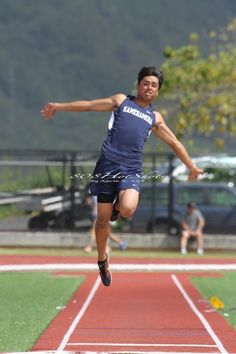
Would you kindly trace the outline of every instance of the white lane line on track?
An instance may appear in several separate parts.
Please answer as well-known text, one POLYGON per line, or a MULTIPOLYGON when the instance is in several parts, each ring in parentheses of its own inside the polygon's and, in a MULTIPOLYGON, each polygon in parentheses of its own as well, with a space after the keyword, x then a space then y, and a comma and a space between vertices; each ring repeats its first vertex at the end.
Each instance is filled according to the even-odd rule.
POLYGON ((94 284, 85 301, 79 312, 70 326, 64 337, 61 342, 56 352, 56 354, 58 354, 64 349, 67 344, 70 337, 74 331, 76 327, 79 323, 81 319, 86 311, 92 300, 98 288, 101 283, 100 276, 98 276, 94 284))
MULTIPOLYGON (((10 352, 0 353, 3 354, 53 354, 57 353, 54 351, 50 351, 51 350, 47 351, 40 351, 24 352, 10 352)), ((69 351, 61 351, 56 354, 79 354, 79 352, 69 351)))
POLYGON ((177 275, 172 274, 171 277, 173 281, 187 302, 194 313, 199 319, 212 339, 216 344, 221 354, 228 354, 227 350, 224 347, 222 343, 218 337, 213 330, 209 323, 202 314, 197 308, 185 290, 180 282, 176 276, 177 275))
MULTIPOLYGON (((20 352, 16 352, 0 353, 3 354, 59 354, 57 353, 62 354, 165 354, 168 352, 156 351, 151 351, 146 352, 142 351, 130 351, 124 350, 126 351, 114 351, 116 352, 111 351, 107 352, 87 351, 77 352, 79 351, 73 352, 75 351, 62 351, 58 352, 54 351, 48 351, 20 352)), ((196 352, 196 351, 193 353, 198 354, 217 354, 220 352, 196 352)), ((171 354, 190 354, 190 352, 182 352, 184 351, 179 352, 175 352, 171 351, 171 354)))
MULTIPOLYGON (((231 264, 111 264, 110 267, 111 270, 120 271, 135 271, 139 272, 141 271, 145 272, 154 271, 215 271, 232 270, 236 270, 236 262, 231 264)), ((97 265, 88 263, 74 264, 65 264, 61 263, 57 264, 47 264, 30 264, 0 265, 0 272, 21 271, 47 271, 60 270, 91 271, 98 270, 97 265)))
POLYGON ((66 345, 71 346, 112 346, 117 347, 121 346, 132 347, 194 347, 199 348, 197 347, 204 348, 217 348, 217 346, 216 345, 194 344, 169 344, 161 343, 163 344, 153 343, 149 343, 151 344, 145 343, 102 343, 96 342, 98 343, 84 342, 86 343, 80 342, 82 343, 79 342, 75 343, 69 343, 66 345))

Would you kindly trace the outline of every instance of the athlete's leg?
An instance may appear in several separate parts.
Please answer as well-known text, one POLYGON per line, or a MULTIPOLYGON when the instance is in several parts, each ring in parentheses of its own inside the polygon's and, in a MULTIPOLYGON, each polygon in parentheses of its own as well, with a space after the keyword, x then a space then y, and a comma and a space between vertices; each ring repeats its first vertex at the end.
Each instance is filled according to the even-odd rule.
POLYGON ((106 258, 106 248, 108 236, 109 236, 110 218, 113 204, 111 203, 99 203, 98 201, 98 213, 95 227, 96 239, 98 254, 98 261, 104 261, 106 258))
POLYGON ((119 201, 117 206, 116 207, 117 210, 119 210, 121 216, 122 216, 125 218, 130 218, 134 213, 137 207, 139 199, 139 193, 137 190, 133 189, 127 189, 119 192, 119 201))
POLYGON ((139 195, 141 180, 140 173, 137 171, 130 171, 125 168, 122 168, 122 172, 124 177, 120 180, 117 186, 116 192, 118 195, 118 200, 115 202, 111 218, 111 221, 115 221, 118 216, 115 210, 119 210, 119 215, 125 218, 130 218, 134 213, 137 207, 139 199, 139 195))
POLYGON ((121 216, 125 218, 130 218, 134 213, 137 207, 139 199, 139 193, 137 190, 133 189, 129 188, 131 189, 126 189, 122 190, 118 193, 118 197, 116 201, 113 206, 110 221, 114 222, 115 221, 121 216))

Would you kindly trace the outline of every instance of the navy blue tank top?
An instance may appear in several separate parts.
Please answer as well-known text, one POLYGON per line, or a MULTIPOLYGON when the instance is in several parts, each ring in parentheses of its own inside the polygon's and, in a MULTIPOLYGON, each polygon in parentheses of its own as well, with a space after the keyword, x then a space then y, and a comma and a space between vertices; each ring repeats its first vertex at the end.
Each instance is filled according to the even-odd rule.
POLYGON ((109 160, 121 165, 140 170, 142 166, 142 155, 143 147, 155 123, 155 115, 151 104, 146 108, 141 107, 134 101, 135 97, 132 96, 128 96, 117 109, 113 112, 109 122, 107 135, 102 147, 102 154, 109 160))

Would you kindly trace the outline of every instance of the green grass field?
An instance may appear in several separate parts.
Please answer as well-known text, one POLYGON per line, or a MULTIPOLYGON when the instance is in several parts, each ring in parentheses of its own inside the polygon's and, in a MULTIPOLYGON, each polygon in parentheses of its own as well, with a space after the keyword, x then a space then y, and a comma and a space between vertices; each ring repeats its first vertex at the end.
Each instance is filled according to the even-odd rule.
MULTIPOLYGON (((0 247, 0 255, 31 255, 54 256, 75 256, 82 257, 80 256, 93 257, 91 258, 98 256, 96 251, 91 252, 90 254, 86 254, 83 250, 74 248, 27 248, 29 247, 24 248, 0 247)), ((128 249, 124 252, 118 251, 120 250, 113 249, 111 253, 111 257, 125 257, 150 258, 177 258, 182 259, 191 258, 195 258, 199 259, 199 255, 196 254, 196 252, 190 252, 186 255, 182 255, 176 250, 171 251, 153 250, 130 250, 128 249)), ((236 262, 236 251, 206 251, 204 255, 200 258, 234 258, 236 262)))
POLYGON ((213 296, 217 296, 221 300, 224 302, 224 308, 220 310, 217 310, 234 328, 236 331, 236 301, 235 303, 236 295, 236 272, 222 272, 222 276, 216 277, 192 277, 192 281, 204 298, 210 302, 210 298, 213 296))
POLYGON ((0 273, 0 352, 22 351, 26 351, 30 350, 35 342, 43 332, 50 322, 67 302, 83 280, 82 278, 68 277, 56 277, 47 273, 0 273))

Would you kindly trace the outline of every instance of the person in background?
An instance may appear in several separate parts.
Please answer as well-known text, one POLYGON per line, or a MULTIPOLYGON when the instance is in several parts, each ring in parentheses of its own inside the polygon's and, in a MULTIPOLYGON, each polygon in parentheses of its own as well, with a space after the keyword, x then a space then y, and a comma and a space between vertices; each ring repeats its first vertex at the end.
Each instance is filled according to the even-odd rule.
POLYGON ((181 247, 181 252, 183 255, 187 254, 187 244, 190 237, 195 237, 197 241, 197 252, 200 256, 204 253, 203 248, 203 229, 205 224, 205 220, 202 214, 194 202, 191 202, 187 204, 186 214, 181 224, 182 226, 181 247))
MULTIPOLYGON (((95 196, 89 195, 86 200, 87 204, 90 206, 91 210, 91 216, 92 224, 90 230, 90 240, 88 244, 84 249, 85 252, 88 253, 92 252, 93 249, 96 245, 96 240, 95 227, 97 216, 97 197, 95 196)), ((108 233, 109 235, 108 234, 109 239, 113 241, 118 244, 119 250, 124 251, 127 247, 127 243, 126 241, 122 241, 119 237, 112 232, 112 225, 116 222, 110 222, 108 233)), ((108 244, 105 252, 110 252, 111 248, 108 244)))

